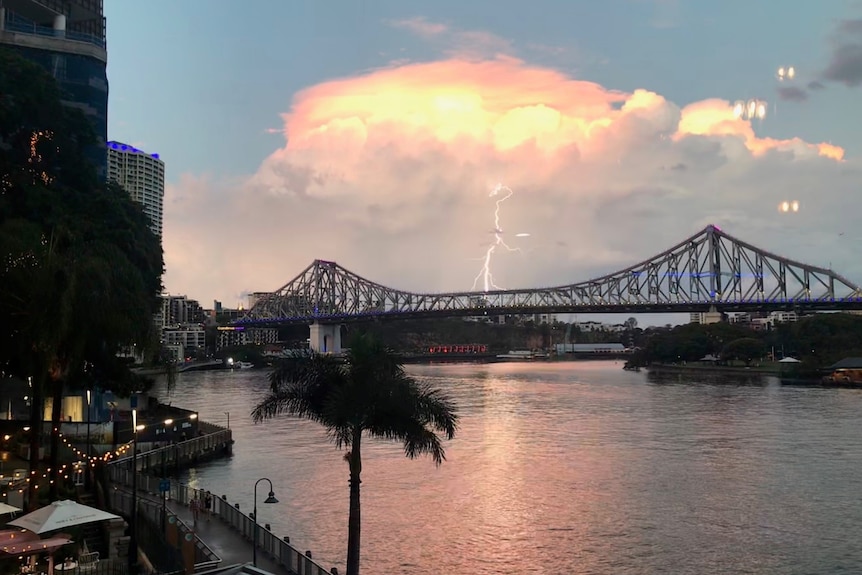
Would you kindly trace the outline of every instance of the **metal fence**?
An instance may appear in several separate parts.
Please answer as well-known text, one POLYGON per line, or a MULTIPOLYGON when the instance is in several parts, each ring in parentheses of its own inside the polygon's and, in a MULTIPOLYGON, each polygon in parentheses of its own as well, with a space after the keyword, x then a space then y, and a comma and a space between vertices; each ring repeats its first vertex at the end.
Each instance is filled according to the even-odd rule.
MULTIPOLYGON (((184 441, 144 451, 140 450, 134 462, 139 472, 162 470, 162 466, 167 465, 172 468, 179 463, 194 461, 198 459, 213 456, 221 452, 228 452, 233 442, 231 431, 223 428, 219 428, 215 431, 184 441)), ((133 458, 131 450, 127 450, 126 455, 113 461, 112 466, 131 466, 133 458)), ((201 427, 202 432, 205 427, 201 427)))
POLYGON ((115 560, 105 561, 101 561, 88 568, 87 575, 183 575, 184 571, 175 570, 171 571, 161 571, 155 568, 151 570, 139 565, 135 571, 130 570, 126 561, 115 560))
MULTIPOLYGON (((165 538, 164 523, 174 518, 172 522, 176 522, 180 540, 193 532, 173 513, 162 508, 162 504, 137 496, 138 518, 136 535, 139 543, 158 572, 165 573, 183 569, 182 557, 178 548, 169 544, 165 538)), ((131 517, 133 501, 131 493, 112 488, 109 493, 109 504, 112 510, 127 517, 131 517)), ((203 542, 198 539, 194 539, 196 543, 194 563, 196 570, 213 567, 220 563, 220 558, 203 542)))
MULTIPOLYGON (((161 471, 164 456, 170 462, 193 458, 197 455, 232 442, 230 430, 201 422, 201 430, 213 432, 187 441, 138 454, 135 466, 138 470, 137 487, 139 493, 158 494, 160 478, 142 473, 150 470, 161 471)), ((308 551, 304 553, 273 533, 263 525, 257 525, 258 548, 269 555, 275 562, 283 566, 291 573, 299 575, 332 575, 330 571, 313 559, 308 551)), ((250 516, 240 511, 238 504, 231 505, 224 496, 213 496, 212 514, 237 532, 239 536, 253 543, 255 523, 250 516)), ((130 487, 132 480, 132 455, 114 461, 107 468, 110 483, 130 487)), ((170 482, 170 499, 185 506, 201 491, 176 482, 170 482)), ((161 503, 147 502, 141 510, 148 508, 151 504, 157 507, 157 514, 161 514, 161 503)), ((178 517, 176 523, 192 533, 178 517)), ((209 549, 203 542, 199 542, 204 548, 209 549)), ((113 493, 124 493, 115 489, 113 493)))

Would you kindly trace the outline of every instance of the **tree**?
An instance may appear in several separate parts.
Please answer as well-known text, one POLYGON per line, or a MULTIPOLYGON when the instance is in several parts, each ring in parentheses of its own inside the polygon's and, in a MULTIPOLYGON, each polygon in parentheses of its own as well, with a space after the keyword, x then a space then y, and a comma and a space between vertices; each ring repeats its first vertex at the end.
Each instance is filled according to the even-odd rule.
MULTIPOLYGON (((8 372, 32 380, 31 441, 31 469, 37 465, 44 398, 48 393, 53 397, 51 455, 51 493, 57 487, 60 411, 65 385, 85 381, 88 367, 109 371, 117 370, 116 353, 119 347, 133 343, 148 348, 155 342, 152 315, 157 309, 163 263, 160 241, 149 229, 149 220, 121 187, 100 182, 82 151, 96 140, 86 119, 79 111, 63 106, 58 86, 44 69, 0 48, 0 260, 0 325, 5 326, 0 347, 0 365, 8 372)), ((31 482, 30 505, 35 505, 35 482, 31 482)), ((128 375, 114 381, 138 383, 128 375)))
POLYGON ((761 358, 766 354, 766 349, 763 341, 755 338, 747 337, 743 337, 734 340, 728 343, 723 349, 721 355, 724 360, 739 360, 744 361, 746 365, 750 365, 753 360, 761 358))
POLYGON ((397 356, 372 336, 360 335, 352 339, 350 349, 343 361, 332 356, 313 353, 285 360, 270 376, 271 392, 251 413, 256 423, 284 413, 318 422, 326 428, 329 437, 339 449, 346 448, 345 458, 349 467, 350 502, 348 524, 347 575, 359 575, 360 561, 360 503, 361 443, 363 436, 402 442, 406 456, 411 459, 421 454, 429 454, 438 466, 446 459, 440 435, 450 440, 454 437, 458 419, 454 404, 441 392, 417 381, 406 373, 397 356))

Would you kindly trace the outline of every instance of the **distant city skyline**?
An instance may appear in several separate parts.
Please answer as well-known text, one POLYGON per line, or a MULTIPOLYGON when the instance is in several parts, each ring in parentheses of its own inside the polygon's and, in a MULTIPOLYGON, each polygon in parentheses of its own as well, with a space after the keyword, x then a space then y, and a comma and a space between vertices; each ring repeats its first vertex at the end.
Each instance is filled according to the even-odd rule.
POLYGON ((111 90, 110 137, 146 149, 158 149, 167 163, 164 236, 167 290, 204 301, 219 300, 233 307, 249 292, 276 290, 317 258, 334 260, 371 280, 410 291, 469 290, 488 246, 489 193, 498 182, 514 189, 500 223, 506 231, 529 231, 516 252, 495 254, 494 282, 505 288, 566 284, 613 271, 656 254, 711 223, 763 248, 808 263, 832 267, 857 282, 862 281, 862 265, 856 255, 862 241, 849 206, 859 191, 862 119, 854 113, 862 76, 862 66, 845 47, 856 42, 862 10, 856 1, 808 4, 784 11, 733 1, 711 6, 667 0, 638 0, 459 4, 444 0, 417 13, 394 1, 337 5, 260 3, 239 12, 226 0, 208 2, 115 4, 106 6, 111 90), (733 115, 736 102, 766 101, 766 118, 747 120, 733 115), (798 202, 798 211, 780 210, 783 203, 798 202), (793 79, 778 71, 793 66, 793 79))

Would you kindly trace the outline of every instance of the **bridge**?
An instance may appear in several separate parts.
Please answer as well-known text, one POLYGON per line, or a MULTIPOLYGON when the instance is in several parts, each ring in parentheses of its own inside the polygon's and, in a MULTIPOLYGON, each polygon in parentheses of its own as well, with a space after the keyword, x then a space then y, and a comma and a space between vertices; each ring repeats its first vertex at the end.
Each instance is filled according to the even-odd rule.
POLYGON ((300 324, 311 325, 311 347, 318 351, 340 351, 340 324, 366 320, 546 313, 667 313, 792 310, 797 311, 837 311, 862 309, 862 288, 831 270, 798 262, 763 250, 736 238, 711 225, 673 247, 651 258, 617 272, 579 283, 546 288, 422 294, 390 288, 366 279, 330 261, 316 260, 295 278, 276 291, 261 296, 241 319, 232 324, 239 327, 277 327, 300 324))

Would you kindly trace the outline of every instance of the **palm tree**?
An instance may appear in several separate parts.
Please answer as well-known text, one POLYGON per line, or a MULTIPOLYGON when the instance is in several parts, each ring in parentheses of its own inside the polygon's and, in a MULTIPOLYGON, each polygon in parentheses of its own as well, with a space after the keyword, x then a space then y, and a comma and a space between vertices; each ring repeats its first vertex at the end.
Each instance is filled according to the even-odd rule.
POLYGON ((406 457, 411 458, 428 453, 438 466, 446 459, 440 433, 450 440, 454 437, 458 419, 455 407, 451 400, 441 392, 417 381, 405 372, 399 358, 379 341, 367 335, 358 335, 353 340, 344 360, 328 355, 311 353, 284 361, 270 376, 271 392, 252 412, 253 421, 260 422, 280 414, 286 414, 318 422, 326 428, 329 437, 339 449, 347 448, 345 459, 349 466, 350 497, 348 526, 347 575, 360 575, 360 503, 361 441, 363 436, 403 442, 406 457))

